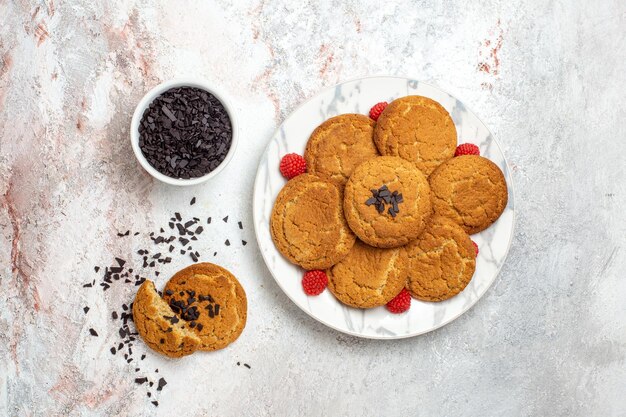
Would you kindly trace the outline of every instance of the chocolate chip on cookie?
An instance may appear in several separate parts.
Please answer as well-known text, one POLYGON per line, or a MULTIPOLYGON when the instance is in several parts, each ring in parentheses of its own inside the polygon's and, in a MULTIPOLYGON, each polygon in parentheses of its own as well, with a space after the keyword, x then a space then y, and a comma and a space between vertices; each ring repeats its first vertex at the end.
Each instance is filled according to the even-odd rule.
POLYGON ((394 219, 399 212, 399 203, 403 203, 403 196, 397 191, 390 192, 386 184, 377 189, 371 189, 372 197, 368 199, 365 203, 368 206, 374 205, 378 212, 380 213, 384 212, 386 204, 389 204, 388 212, 394 219))

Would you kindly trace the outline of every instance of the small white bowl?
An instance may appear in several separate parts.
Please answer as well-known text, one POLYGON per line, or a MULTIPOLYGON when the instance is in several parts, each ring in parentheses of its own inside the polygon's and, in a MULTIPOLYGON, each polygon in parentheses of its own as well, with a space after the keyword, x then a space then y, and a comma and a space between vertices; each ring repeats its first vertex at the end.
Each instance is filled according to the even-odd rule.
POLYGON ((238 125, 236 119, 234 110, 227 98, 221 91, 205 81, 196 79, 176 79, 164 82, 156 86, 145 95, 138 104, 134 112, 131 123, 130 134, 132 148, 137 159, 143 168, 151 175, 158 180, 171 185, 182 186, 196 185, 204 182, 215 176, 226 167, 232 158, 236 149, 238 142, 238 125), (139 146, 139 126, 144 113, 146 109, 152 102, 156 98, 167 90, 178 87, 195 87, 204 90, 213 95, 222 103, 230 119, 232 130, 232 138, 230 148, 224 160, 211 172, 201 177, 186 179, 176 178, 168 176, 159 172, 148 162, 139 146))

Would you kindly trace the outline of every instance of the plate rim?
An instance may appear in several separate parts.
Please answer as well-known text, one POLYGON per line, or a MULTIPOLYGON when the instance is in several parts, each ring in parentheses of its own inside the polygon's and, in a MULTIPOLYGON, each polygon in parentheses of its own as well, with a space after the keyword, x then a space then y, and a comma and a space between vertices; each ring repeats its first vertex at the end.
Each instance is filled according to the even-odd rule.
POLYGON ((257 217, 257 202, 255 197, 259 183, 259 176, 262 165, 269 150, 272 140, 279 132, 285 122, 289 118, 301 108, 318 96, 334 89, 341 85, 373 78, 381 78, 398 79, 406 81, 415 81, 421 84, 441 91, 458 101, 482 123, 489 133, 501 154, 511 181, 507 185, 508 191, 512 198, 509 200, 516 201, 511 167, 500 143, 488 126, 472 109, 454 95, 436 85, 418 80, 414 78, 391 75, 372 75, 368 76, 351 78, 321 89, 303 101, 290 112, 288 116, 284 118, 270 136, 259 161, 256 172, 252 197, 252 204, 255 239, 265 266, 280 289, 299 309, 318 322, 338 332, 365 339, 376 340, 399 340, 423 335, 439 329, 453 322, 477 304, 493 285, 505 264, 509 254, 515 234, 516 224, 516 210, 512 209, 512 226, 510 235, 502 262, 498 267, 491 281, 473 304, 463 308, 455 315, 448 320, 437 325, 427 330, 407 334, 388 336, 367 335, 352 331, 339 328, 317 317, 300 306, 283 287, 270 267, 260 244, 257 217))

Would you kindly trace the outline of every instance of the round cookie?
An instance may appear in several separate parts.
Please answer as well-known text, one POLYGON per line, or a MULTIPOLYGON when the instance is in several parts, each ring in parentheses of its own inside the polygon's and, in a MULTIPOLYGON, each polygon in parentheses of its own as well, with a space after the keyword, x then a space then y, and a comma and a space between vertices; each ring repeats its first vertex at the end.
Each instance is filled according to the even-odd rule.
POLYGON ((358 114, 344 114, 330 118, 316 128, 308 140, 304 155, 307 165, 307 173, 324 175, 342 185, 347 181, 356 166, 368 159, 380 155, 373 140, 375 122, 369 117, 358 114))
POLYGON ((432 202, 435 213, 451 219, 461 226, 469 234, 477 233, 487 228, 499 218, 507 204, 508 198, 507 185, 503 173, 497 165, 483 157, 475 155, 466 155, 456 157, 444 163, 433 172, 429 179, 433 198, 432 202))
POLYGON ((406 283, 406 269, 405 260, 402 256, 401 248, 382 249, 369 246, 358 239, 349 254, 341 261, 326 271, 329 281, 328 288, 338 300, 347 305, 359 308, 370 308, 385 305, 403 289, 406 283))
POLYGON ((244 290, 236 278, 228 271, 220 266, 209 263, 198 263, 190 266, 176 273, 164 287, 163 298, 187 326, 189 330, 195 333, 201 341, 201 345, 199 349, 209 351, 222 349, 237 339, 245 327, 247 316, 247 299, 244 290))
POLYGON ((428 219, 432 212, 430 191, 427 180, 422 173, 409 162, 399 157, 384 156, 368 160, 356 168, 346 185, 344 192, 344 212, 349 226, 360 239, 369 245, 382 248, 399 247, 418 237, 424 228, 428 219), (384 204, 381 212, 377 204, 371 204, 371 200, 374 196, 373 191, 379 190, 383 185, 387 186, 389 193, 397 192, 403 199, 397 206, 399 211, 395 217, 389 211, 394 205, 384 204))
POLYGON ((147 345, 154 350, 169 357, 179 357, 191 354, 201 347, 201 339, 185 325, 183 321, 177 319, 175 314, 164 299, 158 294, 152 281, 146 280, 139 289, 134 300, 132 309, 135 326, 139 334, 147 345))
POLYGON ((317 269, 324 269, 333 265, 347 255, 354 243, 355 237, 348 226, 344 217, 342 206, 343 197, 342 190, 331 180, 310 174, 302 174, 288 181, 280 192, 275 202, 270 219, 270 229, 272 238, 277 248, 290 262, 299 265, 308 270, 317 269))
POLYGON ((469 237, 461 227, 449 219, 434 215, 426 228, 419 238, 402 248, 406 255, 407 269, 407 288, 413 297, 426 301, 440 301, 448 299, 460 293, 471 280, 475 270, 475 250, 469 237))
POLYGON ((437 102, 429 98, 420 96, 407 96, 395 100, 388 105, 378 119, 375 130, 374 139, 379 151, 383 155, 399 156, 411 162, 427 176, 435 170, 440 164, 453 157, 457 142, 457 135, 454 123, 448 112, 437 102))

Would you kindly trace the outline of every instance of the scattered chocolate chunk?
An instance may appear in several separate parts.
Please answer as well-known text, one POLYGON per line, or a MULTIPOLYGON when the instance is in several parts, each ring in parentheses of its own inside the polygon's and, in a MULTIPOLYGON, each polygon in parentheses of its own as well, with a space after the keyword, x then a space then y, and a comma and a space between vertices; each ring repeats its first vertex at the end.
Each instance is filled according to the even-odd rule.
POLYGON ((98 333, 92 328, 90 328, 89 331, 92 336, 98 337, 98 333))
POLYGON ((227 239, 226 238, 225 244, 226 246, 230 246, 230 241, 227 239))
POLYGON ((140 378, 135 378, 135 383, 139 384, 143 384, 147 382, 148 380, 148 378, 146 377, 142 377, 140 378))
POLYGON ((113 311, 112 314, 112 319, 116 320, 117 318, 118 320, 118 313, 115 311, 113 311))
POLYGON ((207 222, 207 224, 211 224, 211 217, 208 217, 207 222))
POLYGON ((87 314, 90 309, 88 306, 85 306, 83 309, 84 313, 87 314))
POLYGON ((228 219, 229 216, 227 216, 222 219, 222 220, 227 223, 228 219))
POLYGON ((152 404, 158 407, 159 404, 158 401, 152 401, 152 404))
POLYGON ((239 229, 243 230, 243 226, 241 221, 238 222, 239 229))
POLYGON ((116 349, 115 347, 111 347, 111 348, 110 350, 113 355, 117 354, 116 353, 116 349))
POLYGON ((98 273, 100 269, 100 268, 99 266, 95 266, 94 269, 95 272, 98 273))
POLYGON ((196 201, 196 199, 197 198, 193 197, 190 202, 190 205, 194 205, 196 201))
POLYGON ((243 246, 247 245, 247 241, 243 240, 242 241, 243 246))
POLYGON ((195 253, 191 252, 190 255, 193 261, 194 262, 198 262, 198 258, 195 253))
POLYGON ((157 391, 161 391, 167 384, 167 383, 165 379, 161 377, 158 382, 157 391))
POLYGON ((244 366, 249 369, 251 369, 251 366, 249 364, 245 363, 244 362, 244 366))

